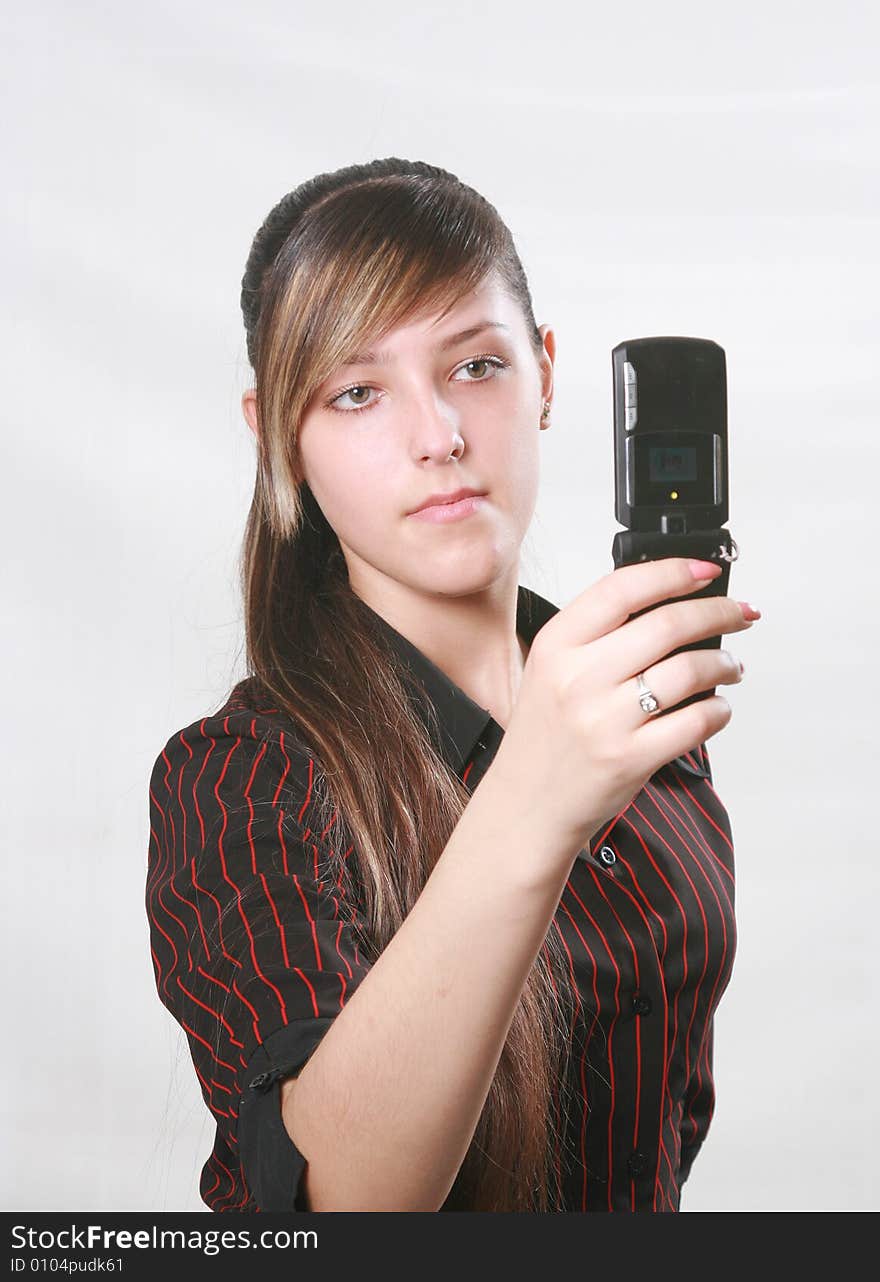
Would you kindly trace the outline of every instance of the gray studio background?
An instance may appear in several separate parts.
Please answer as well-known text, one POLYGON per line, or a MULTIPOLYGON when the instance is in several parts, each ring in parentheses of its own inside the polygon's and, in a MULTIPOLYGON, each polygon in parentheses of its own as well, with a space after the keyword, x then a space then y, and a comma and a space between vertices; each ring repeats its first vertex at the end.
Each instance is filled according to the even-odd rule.
POLYGON ((212 709, 244 671, 235 564, 253 483, 256 451, 239 406, 250 377, 237 298, 251 236, 279 196, 313 173, 384 155, 424 159, 450 169, 487 195, 511 227, 532 285, 537 321, 554 325, 558 346, 552 431, 543 435, 541 493, 521 578, 562 605, 612 568, 611 348, 624 338, 669 333, 713 338, 728 358, 732 532, 741 550, 729 590, 763 609, 763 622, 730 642, 747 666, 730 725, 710 742, 716 788, 731 814, 738 871, 738 955, 716 1022, 716 1117, 683 1195, 682 1210, 878 1209, 876 700, 878 415, 878 17, 867 4, 556 4, 255 4, 39 2, 2 16, 3 169, 8 191, 2 241, 4 610, 3 861, 3 1208, 27 1210, 202 1209, 197 1182, 213 1133, 183 1037, 154 992, 144 904, 150 766, 170 734, 212 709))

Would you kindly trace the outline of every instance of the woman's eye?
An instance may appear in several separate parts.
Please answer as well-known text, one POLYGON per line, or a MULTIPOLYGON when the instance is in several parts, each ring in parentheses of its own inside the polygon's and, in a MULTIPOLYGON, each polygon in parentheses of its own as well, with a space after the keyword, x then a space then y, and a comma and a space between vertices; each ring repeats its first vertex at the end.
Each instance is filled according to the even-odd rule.
MULTIPOLYGON (((352 396, 356 398, 358 394, 367 393, 372 389, 365 385, 357 385, 342 392, 329 403, 334 408, 339 408, 339 403, 343 397, 352 396)), ((355 400, 355 409, 366 408, 369 404, 368 402, 360 403, 355 400)))
MULTIPOLYGON (((340 392, 327 403, 327 407, 343 413, 355 413, 370 409, 377 403, 375 399, 371 401, 358 399, 375 390, 368 385, 357 384, 340 392), (353 398, 353 402, 347 407, 342 403, 345 397, 353 398)), ((498 370, 508 369, 508 362, 494 356, 485 355, 470 360, 460 367, 457 373, 465 372, 474 367, 493 367, 498 370)), ((456 381, 478 383, 489 381, 484 374, 480 377, 469 377, 456 381)))
MULTIPOLYGON (((493 366, 496 368, 507 368, 507 363, 496 357, 482 356, 483 357, 473 358, 464 365, 461 369, 466 370, 474 366, 493 366)), ((488 381, 484 378, 468 379, 462 381, 468 381, 477 382, 488 381)))

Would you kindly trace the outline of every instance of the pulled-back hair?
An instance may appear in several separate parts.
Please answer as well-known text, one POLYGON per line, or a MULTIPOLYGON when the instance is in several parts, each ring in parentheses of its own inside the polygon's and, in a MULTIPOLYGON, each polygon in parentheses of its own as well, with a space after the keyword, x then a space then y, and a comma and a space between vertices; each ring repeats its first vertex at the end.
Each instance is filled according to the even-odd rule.
MULTIPOLYGON (((320 386, 346 357, 417 315, 448 311, 493 272, 521 307, 536 358, 543 349, 525 274, 508 229, 490 203, 454 175, 430 164, 391 157, 320 174, 291 191, 271 210, 254 239, 242 281, 241 302, 255 384, 259 435, 256 483, 240 556, 248 673, 292 720, 322 771, 316 798, 334 862, 328 874, 350 889, 362 905, 367 955, 376 958, 408 916, 471 795, 439 753, 407 695, 395 656, 365 605, 351 589, 342 549, 302 476, 297 427, 320 386)), ((524 985, 481 1116, 444 1209, 476 1211, 546 1211, 561 1206, 561 1127, 567 1103, 567 1052, 571 1039, 571 973, 552 925, 524 985)))

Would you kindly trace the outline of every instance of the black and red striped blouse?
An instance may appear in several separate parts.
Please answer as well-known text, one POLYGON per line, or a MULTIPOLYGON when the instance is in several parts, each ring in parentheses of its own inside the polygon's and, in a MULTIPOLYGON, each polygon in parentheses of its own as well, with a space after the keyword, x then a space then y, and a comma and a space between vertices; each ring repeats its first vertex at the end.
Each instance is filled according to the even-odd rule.
MULTIPOLYGON (((262 706, 251 678, 236 684, 223 708, 172 735, 155 762, 150 781, 150 833, 146 894, 153 969, 159 997, 185 1033, 202 1094, 217 1129, 200 1181, 201 1198, 213 1211, 304 1211, 301 1186, 305 1162, 281 1120, 279 1079, 299 1070, 370 967, 359 945, 358 903, 328 873, 328 855, 339 832, 311 827, 318 764, 297 740, 295 726, 278 710, 262 706)), ((565 1211, 678 1211, 681 1191, 714 1113, 713 1016, 731 975, 736 943, 733 845, 728 815, 713 786, 706 744, 657 770, 636 798, 580 852, 573 865, 551 926, 563 944, 578 1005, 558 1160, 565 1211)), ((411 642, 375 614, 402 662, 416 708, 437 710, 442 755, 472 792, 486 771, 505 732, 411 642)), ((517 632, 527 643, 559 608, 522 585, 518 589, 517 632)))

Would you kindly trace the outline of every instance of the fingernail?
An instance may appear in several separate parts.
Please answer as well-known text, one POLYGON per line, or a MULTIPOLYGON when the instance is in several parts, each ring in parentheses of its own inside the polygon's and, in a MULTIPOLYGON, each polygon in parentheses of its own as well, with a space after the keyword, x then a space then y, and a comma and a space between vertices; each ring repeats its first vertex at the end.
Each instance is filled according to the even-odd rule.
POLYGON ((721 567, 714 562, 702 560, 689 560, 689 566, 694 578, 698 581, 705 581, 715 577, 721 573, 721 567))
POLYGON ((761 611, 752 606, 747 601, 738 601, 743 617, 747 621, 752 621, 761 617, 761 611))

